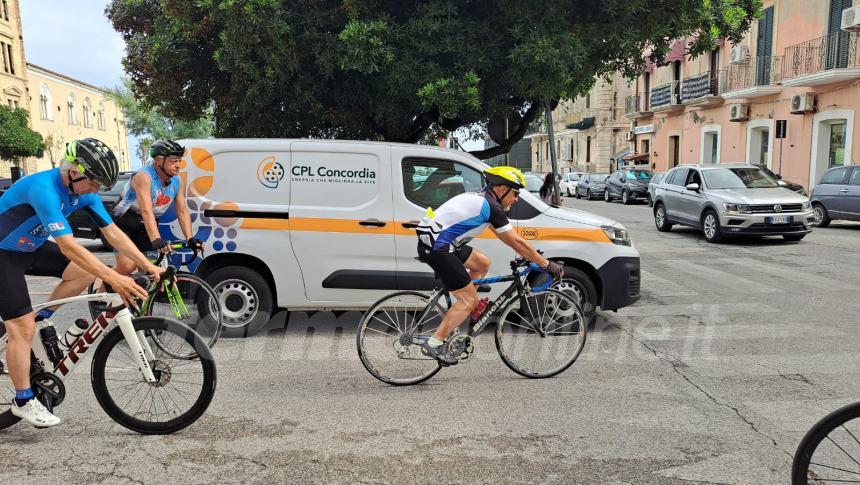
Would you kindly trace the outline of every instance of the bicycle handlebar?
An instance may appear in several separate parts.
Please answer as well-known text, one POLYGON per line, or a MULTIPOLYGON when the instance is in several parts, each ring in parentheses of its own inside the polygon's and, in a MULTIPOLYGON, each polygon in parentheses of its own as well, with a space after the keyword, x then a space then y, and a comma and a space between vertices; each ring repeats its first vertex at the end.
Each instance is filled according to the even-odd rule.
MULTIPOLYGON (((174 278, 176 274, 176 269, 170 266, 169 265, 161 275, 156 284, 159 284, 167 280, 174 278)), ((130 276, 140 285, 143 282, 141 286, 145 286, 146 282, 150 282, 154 280, 148 273, 137 273, 130 276)), ((113 312, 117 312, 127 307, 127 305, 123 304, 118 306, 108 307, 104 311, 113 312)), ((115 293, 111 287, 105 282, 105 291, 111 293, 115 293)))
POLYGON ((176 250, 183 249, 191 249, 193 253, 193 257, 185 265, 189 264, 199 257, 204 252, 203 247, 199 248, 189 248, 187 242, 187 241, 178 240, 169 242, 167 246, 171 251, 167 253, 160 252, 157 259, 154 263, 157 267, 161 264, 165 257, 171 253, 176 250))

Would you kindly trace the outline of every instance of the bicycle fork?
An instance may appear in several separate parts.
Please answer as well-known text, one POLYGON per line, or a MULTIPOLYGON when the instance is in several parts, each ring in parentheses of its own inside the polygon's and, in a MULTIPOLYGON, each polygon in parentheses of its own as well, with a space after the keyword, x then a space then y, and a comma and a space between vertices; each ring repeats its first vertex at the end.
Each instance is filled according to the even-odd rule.
POLYGON ((155 356, 148 342, 144 331, 135 331, 130 312, 127 308, 123 308, 115 317, 134 358, 139 369, 145 381, 149 383, 155 383, 157 380, 153 372, 150 362, 155 361, 155 356))

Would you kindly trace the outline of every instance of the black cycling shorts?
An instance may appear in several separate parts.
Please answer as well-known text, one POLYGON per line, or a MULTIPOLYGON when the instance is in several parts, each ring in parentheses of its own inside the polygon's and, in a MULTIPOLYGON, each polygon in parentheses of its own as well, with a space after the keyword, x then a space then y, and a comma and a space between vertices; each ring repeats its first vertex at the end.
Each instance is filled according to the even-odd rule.
POLYGON ((115 223, 130 239, 141 252, 146 252, 154 250, 152 243, 146 230, 145 225, 140 214, 129 209, 124 215, 120 216, 112 215, 115 223))
POLYGON ((34 252, 24 252, 0 250, 0 296, 0 318, 8 320, 20 317, 31 312, 32 307, 25 275, 40 276, 46 276, 61 278, 63 273, 70 262, 62 253, 56 243, 47 241, 34 252))
POLYGON ((418 251, 419 259, 429 265, 436 272, 436 278, 441 280, 443 285, 450 291, 456 291, 462 289, 471 284, 471 279, 464 265, 468 259, 472 252, 472 248, 465 244, 455 248, 453 252, 435 250, 419 241, 418 246, 418 251))

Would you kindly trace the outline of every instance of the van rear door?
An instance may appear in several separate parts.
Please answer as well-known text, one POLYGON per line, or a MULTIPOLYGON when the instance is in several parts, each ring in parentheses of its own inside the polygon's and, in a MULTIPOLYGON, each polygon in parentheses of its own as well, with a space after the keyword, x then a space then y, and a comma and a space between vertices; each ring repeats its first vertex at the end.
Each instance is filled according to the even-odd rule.
POLYGON ((395 288, 394 230, 388 145, 378 144, 296 141, 291 146, 290 236, 293 250, 301 268, 307 299, 313 302, 371 302, 395 288))

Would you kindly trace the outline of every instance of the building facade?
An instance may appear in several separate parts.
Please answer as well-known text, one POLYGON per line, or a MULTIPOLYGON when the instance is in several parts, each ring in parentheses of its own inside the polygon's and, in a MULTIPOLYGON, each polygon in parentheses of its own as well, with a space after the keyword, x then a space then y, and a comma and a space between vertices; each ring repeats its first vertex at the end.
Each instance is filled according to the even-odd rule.
MULTIPOLYGON (((0 63, 0 102, 12 108, 27 108, 29 104, 27 91, 26 68, 25 64, 22 29, 20 18, 18 0, 0 0, 0 63)), ((0 176, 8 176, 11 162, 0 160, 0 176)))
POLYGON ((667 65, 649 67, 635 82, 635 92, 625 100, 625 115, 634 122, 633 136, 637 153, 648 155, 648 163, 660 172, 680 164, 745 162, 766 166, 786 179, 811 189, 829 167, 854 163, 854 153, 859 138, 854 124, 855 114, 860 105, 860 52, 857 33, 841 31, 842 11, 855 5, 856 0, 765 0, 763 14, 740 45, 721 43, 714 51, 693 59, 685 55, 686 39, 677 40, 671 47, 667 65))

